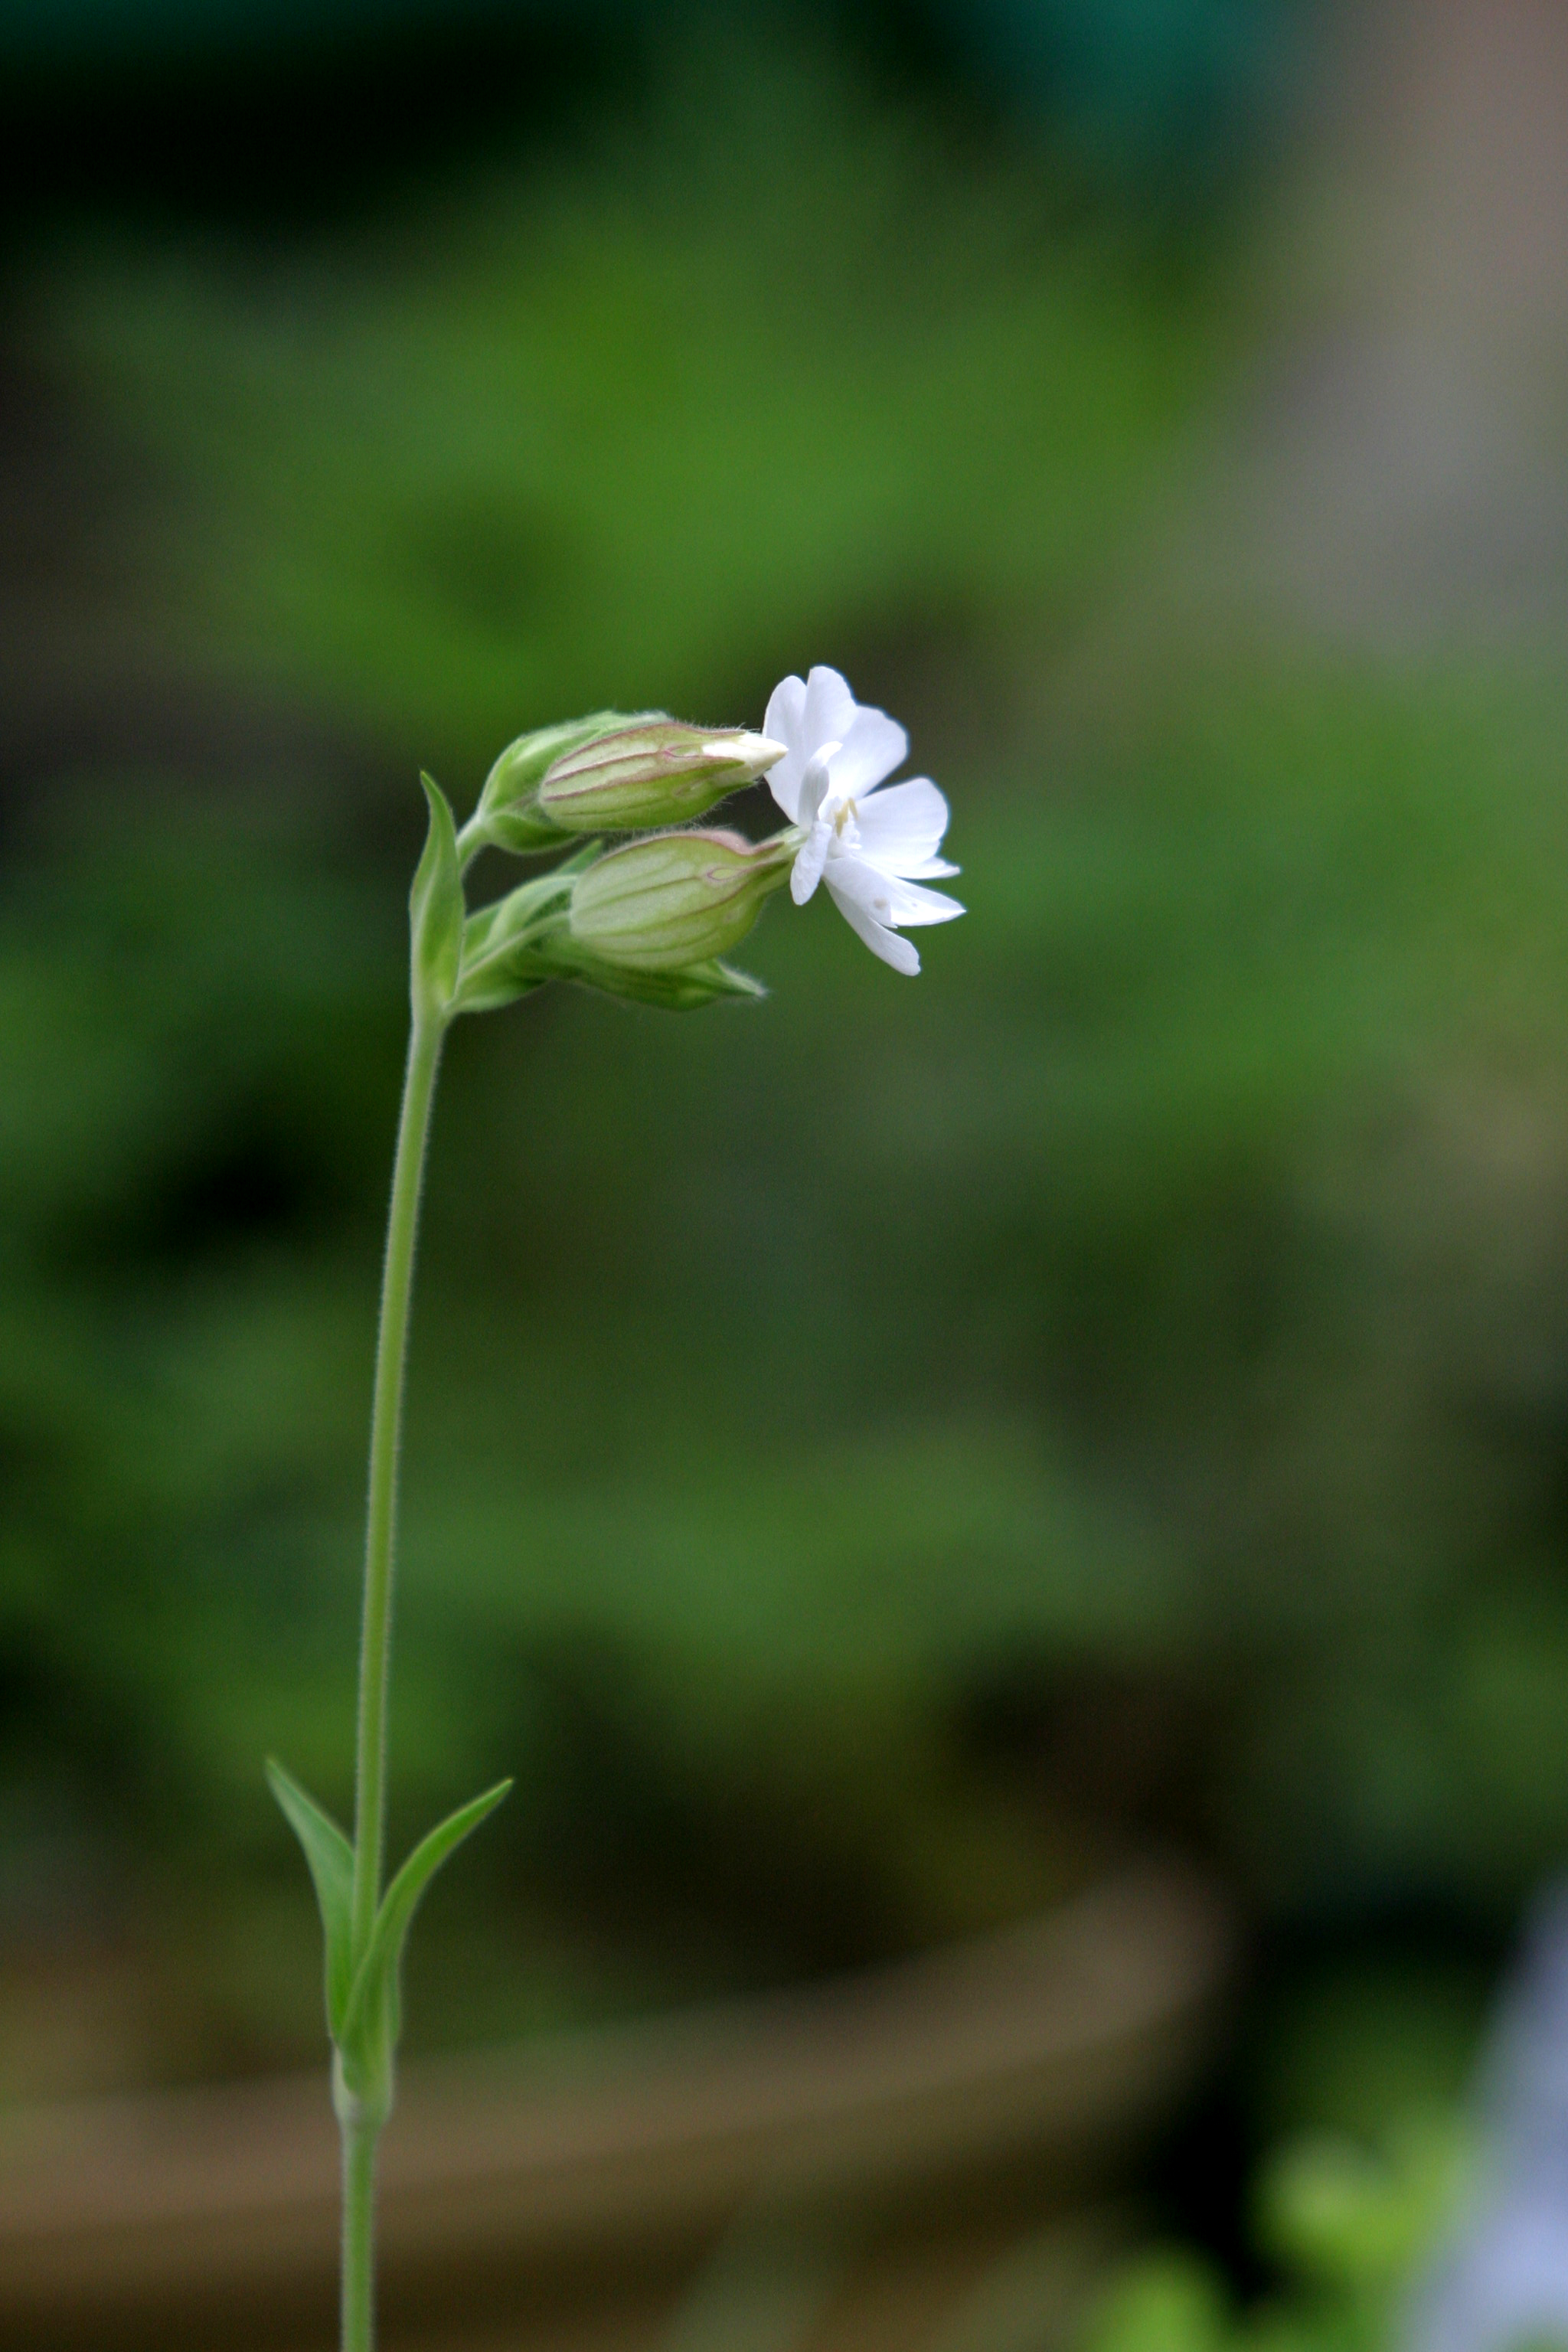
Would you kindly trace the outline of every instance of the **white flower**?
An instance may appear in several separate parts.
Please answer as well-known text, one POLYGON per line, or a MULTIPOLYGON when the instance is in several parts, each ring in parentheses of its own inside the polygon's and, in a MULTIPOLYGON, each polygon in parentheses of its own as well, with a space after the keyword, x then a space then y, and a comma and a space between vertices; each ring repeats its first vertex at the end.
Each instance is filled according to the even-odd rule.
POLYGON ((763 732, 787 748, 766 779, 774 797, 792 824, 805 833, 790 877, 795 903, 804 905, 823 880, 843 916, 873 952, 902 974, 919 972, 920 956, 899 929, 949 920, 966 911, 956 899, 919 885, 959 871, 938 855, 950 814, 945 798, 931 781, 921 777, 887 788, 883 781, 903 761, 909 747, 905 730, 879 709, 857 704, 843 677, 819 665, 805 680, 786 677, 769 699, 763 732))

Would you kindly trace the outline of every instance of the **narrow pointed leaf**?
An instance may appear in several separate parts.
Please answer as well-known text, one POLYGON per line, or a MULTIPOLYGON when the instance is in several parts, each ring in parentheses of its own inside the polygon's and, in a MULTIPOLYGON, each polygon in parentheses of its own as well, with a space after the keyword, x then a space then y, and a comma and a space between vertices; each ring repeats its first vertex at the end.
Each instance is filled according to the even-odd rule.
POLYGON ((446 1012, 457 982, 463 936, 464 901, 453 814, 444 793, 431 777, 422 773, 421 781, 429 806, 429 829, 410 893, 412 993, 416 1016, 437 1017, 446 1012))
POLYGON ((469 1802, 428 1833, 405 1862, 383 1898, 370 1942, 355 1973, 343 2021, 342 2042, 351 2052, 364 2036, 395 2042, 397 2026, 398 1975, 403 1948, 414 1912, 429 1881, 447 1855, 500 1804, 513 1785, 510 1778, 469 1802))
POLYGON ((345 1834, 275 1759, 268 1759, 266 1770, 271 1791, 301 1845, 314 1884, 325 1939, 326 2006, 330 2029, 336 2039, 346 2013, 353 1978, 351 1918, 354 1850, 345 1834))

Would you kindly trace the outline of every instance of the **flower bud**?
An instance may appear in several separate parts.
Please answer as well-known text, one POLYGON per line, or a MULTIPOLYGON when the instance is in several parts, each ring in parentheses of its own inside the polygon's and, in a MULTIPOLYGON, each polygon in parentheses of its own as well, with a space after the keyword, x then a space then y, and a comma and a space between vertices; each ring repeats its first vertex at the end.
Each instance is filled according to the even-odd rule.
POLYGON ((486 811, 506 807, 531 795, 549 769, 562 756, 604 734, 630 728, 639 719, 658 718, 658 713, 629 714, 613 710, 605 710, 539 730, 516 739, 497 758, 483 786, 479 806, 486 811))
POLYGON ((592 957, 645 973, 675 971, 721 956, 735 946, 751 928, 765 898, 786 881, 798 842, 784 835, 754 845, 730 831, 690 831, 661 835, 614 851, 588 868, 574 886, 570 916, 570 934, 592 957))
POLYGON ((566 828, 539 810, 538 786, 554 761, 602 735, 626 729, 640 719, 659 718, 659 713, 629 714, 605 709, 577 719, 538 730, 515 740, 499 756, 487 777, 475 814, 467 829, 464 846, 471 853, 487 844, 519 855, 528 855, 560 845, 566 828))
POLYGON ((687 823, 763 774, 784 755, 784 746, 743 730, 705 729, 654 716, 596 736, 557 756, 540 782, 536 803, 541 814, 556 826, 574 833, 648 828, 687 823))

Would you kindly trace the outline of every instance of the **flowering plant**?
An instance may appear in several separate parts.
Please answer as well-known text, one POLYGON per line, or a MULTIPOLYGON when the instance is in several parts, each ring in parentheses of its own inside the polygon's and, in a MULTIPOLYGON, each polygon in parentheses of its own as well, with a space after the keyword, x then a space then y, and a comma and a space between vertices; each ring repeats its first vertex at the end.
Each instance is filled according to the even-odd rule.
POLYGON ((374 2220, 377 2146, 393 2105, 402 1954, 416 1907, 438 1866, 508 1793, 510 1780, 483 1792, 427 1834, 383 1890, 393 1582, 403 1390, 420 1192, 437 1073, 447 1031, 459 1015, 496 1010, 558 979, 672 1010, 763 993, 758 983, 722 961, 751 929, 766 898, 787 882, 798 905, 822 882, 872 952, 903 973, 920 970, 902 927, 951 919, 963 907, 921 883, 956 872, 939 856, 948 806, 929 779, 885 785, 908 751, 905 731, 881 711, 858 705, 838 672, 820 667, 774 690, 762 733, 692 727, 658 713, 605 712, 522 736, 495 761, 473 814, 460 830, 440 786, 425 776, 429 830, 411 889, 411 1032, 390 1202, 372 1415, 353 1840, 275 1760, 267 1767, 273 1791, 304 1850, 321 1914, 333 2099, 342 2141, 342 2352, 370 2352, 374 2338, 374 2220), (764 774, 789 824, 761 843, 689 823, 764 774), (467 869, 485 848, 559 861, 471 913, 464 892, 467 869))

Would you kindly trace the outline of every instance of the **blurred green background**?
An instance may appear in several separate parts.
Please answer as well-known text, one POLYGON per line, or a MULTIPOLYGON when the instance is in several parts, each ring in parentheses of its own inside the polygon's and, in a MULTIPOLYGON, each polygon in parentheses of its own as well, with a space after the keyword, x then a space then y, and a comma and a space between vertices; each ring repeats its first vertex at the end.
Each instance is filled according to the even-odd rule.
POLYGON ((1540 625, 1382 632, 1258 594, 1215 513, 1289 470, 1243 396, 1321 299, 1283 220, 1343 26, 1220 0, 963 10, 374 12, 0 10, 6 111, 0 958, 0 2085, 16 2094, 294 2063, 320 2042, 310 1895, 258 1769, 268 1749, 346 1810, 359 1521, 380 1231, 404 1038, 404 898, 428 764, 464 808, 500 744, 525 727, 605 702, 755 724, 776 677, 826 659, 911 726, 915 761, 948 789, 969 914, 904 987, 820 908, 773 908, 747 953, 770 1001, 676 1020, 563 992, 458 1034, 438 1112, 414 1347, 395 1713, 395 1842, 502 1771, 520 1790, 431 1905, 411 1959, 410 2042, 429 2048, 832 1967, 1025 1914, 1150 1844, 1196 1853, 1240 1895, 1258 1957, 1231 2084, 1198 2123, 1220 2235, 1237 2148, 1297 2122, 1352 2122, 1374 2063, 1391 2101, 1458 2086, 1487 1979, 1523 1897, 1568 1844, 1568 833, 1559 637, 1540 625))

